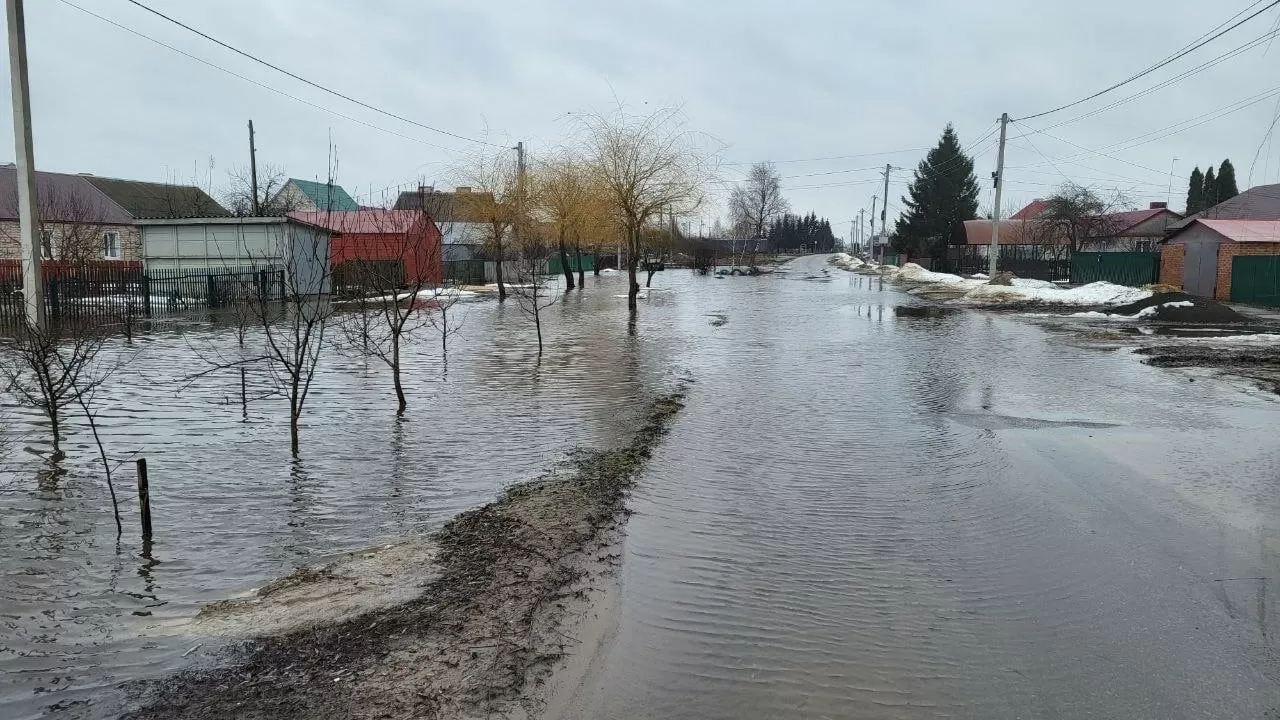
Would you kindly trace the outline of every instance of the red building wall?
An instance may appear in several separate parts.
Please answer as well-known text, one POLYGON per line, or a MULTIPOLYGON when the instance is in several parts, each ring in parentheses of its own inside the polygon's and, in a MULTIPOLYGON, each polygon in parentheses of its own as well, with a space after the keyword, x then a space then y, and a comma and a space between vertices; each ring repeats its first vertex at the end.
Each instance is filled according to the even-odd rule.
POLYGON ((331 263, 335 266, 351 261, 362 260, 389 261, 404 260, 406 281, 415 284, 422 282, 439 285, 443 280, 442 245, 440 232, 436 224, 428 218, 420 218, 406 232, 346 232, 335 235, 331 242, 331 263))

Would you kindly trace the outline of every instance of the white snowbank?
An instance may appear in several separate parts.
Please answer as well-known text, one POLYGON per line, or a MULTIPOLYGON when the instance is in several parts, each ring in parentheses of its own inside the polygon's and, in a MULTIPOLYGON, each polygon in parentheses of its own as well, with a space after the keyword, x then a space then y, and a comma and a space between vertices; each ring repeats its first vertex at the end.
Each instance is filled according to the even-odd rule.
POLYGON ((846 270, 853 270, 861 267, 866 264, 861 260, 846 253, 841 252, 833 255, 828 262, 831 264, 846 270))
POLYGON ((934 272, 927 270, 915 263, 907 263, 893 274, 896 279, 913 282, 955 284, 961 284, 967 282, 965 278, 951 274, 934 272))
POLYGON ((1255 334, 1234 335, 1218 337, 1188 338, 1183 338, 1184 340, 1202 344, 1213 345, 1269 345, 1280 344, 1280 334, 1270 333, 1259 333, 1255 334))
POLYGON ((1101 281, 1074 288, 1005 286, 984 284, 969 290, 962 299, 977 302, 1032 302, 1049 304, 1085 306, 1096 305, 1120 305, 1138 301, 1153 296, 1151 291, 1101 281))
POLYGON ((1015 278, 1011 280, 1013 287, 1030 288, 1059 288, 1060 286, 1052 282, 1037 279, 1019 278, 1015 278))
POLYGON ((600 274, 614 274, 618 272, 618 270, 611 268, 605 268, 600 270, 600 274))

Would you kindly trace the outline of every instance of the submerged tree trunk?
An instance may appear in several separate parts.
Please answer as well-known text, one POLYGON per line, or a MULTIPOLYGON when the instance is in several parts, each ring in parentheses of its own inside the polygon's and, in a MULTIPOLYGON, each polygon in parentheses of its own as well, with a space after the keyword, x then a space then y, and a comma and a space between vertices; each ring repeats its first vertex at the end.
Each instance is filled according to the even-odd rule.
POLYGON ((575 289, 575 284, 573 276, 573 272, 569 265, 567 248, 566 246, 563 227, 559 235, 559 255, 563 273, 566 281, 566 290, 571 290, 575 289))
POLYGON ((638 306, 637 300, 640 289, 637 272, 638 264, 638 228, 630 233, 629 250, 627 261, 628 281, 629 281, 628 304, 630 310, 635 311, 638 306))
MULTIPOLYGON (((575 243, 575 249, 578 266, 578 284, 580 288, 585 286, 585 272, 582 259, 582 250, 580 241, 575 243)), ((598 274, 598 260, 597 258, 596 271, 598 274)))
POLYGON ((391 367, 393 378, 393 382, 398 404, 397 415, 405 413, 407 403, 401 380, 400 347, 400 331, 398 330, 392 332, 392 356, 391 367))
POLYGON ((499 233, 495 242, 497 251, 496 256, 496 261, 495 276, 498 287, 499 301, 505 301, 507 294, 503 276, 503 262, 505 255, 503 244, 499 233))
POLYGON ((298 458, 300 446, 299 437, 299 424, 301 412, 299 401, 299 379, 296 375, 292 380, 290 396, 290 432, 291 452, 293 457, 298 458))

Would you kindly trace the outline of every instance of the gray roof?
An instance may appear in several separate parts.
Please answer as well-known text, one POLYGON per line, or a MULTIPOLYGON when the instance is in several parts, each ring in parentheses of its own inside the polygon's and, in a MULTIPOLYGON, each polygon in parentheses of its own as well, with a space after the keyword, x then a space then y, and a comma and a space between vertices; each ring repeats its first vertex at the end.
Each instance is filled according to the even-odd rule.
POLYGON ((1191 225, 1196 219, 1233 219, 1276 220, 1280 219, 1280 183, 1253 187, 1226 201, 1170 225, 1168 229, 1170 233, 1180 231, 1191 225))
POLYGON ((232 214, 198 187, 89 176, 83 178, 120 206, 135 219, 152 218, 224 217, 232 214))
MULTIPOLYGON (((60 222, 73 222, 116 225, 127 225, 133 220, 130 214, 87 181, 84 176, 68 174, 36 171, 37 212, 45 221, 60 222)), ((19 216, 17 196, 17 171, 13 165, 0 166, 0 220, 17 220, 19 216)))

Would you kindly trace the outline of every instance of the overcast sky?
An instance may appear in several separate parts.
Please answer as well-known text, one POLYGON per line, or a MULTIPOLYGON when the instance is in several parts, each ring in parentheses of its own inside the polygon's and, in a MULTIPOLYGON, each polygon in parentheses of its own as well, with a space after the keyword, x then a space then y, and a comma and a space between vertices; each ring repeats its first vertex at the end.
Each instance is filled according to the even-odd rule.
MULTIPOLYGON (((574 130, 573 113, 608 112, 620 102, 635 113, 679 105, 688 126, 722 143, 720 178, 738 181, 752 160, 776 160, 793 209, 827 215, 843 237, 856 213, 882 191, 874 165, 913 168, 949 121, 976 152, 985 208, 989 205, 995 121, 1004 110, 1019 118, 1086 96, 1171 54, 1245 8, 1245 0, 1216 4, 1199 0, 1047 3, 1010 0, 861 2, 733 0, 548 1, 468 0, 148 0, 148 4, 223 40, 315 81, 427 125, 506 146, 525 139, 534 155, 554 147, 574 130)), ((160 181, 170 178, 223 188, 230 168, 247 163, 246 120, 256 122, 259 159, 301 178, 324 179, 329 136, 338 149, 338 181, 364 203, 422 179, 447 186, 460 159, 482 146, 386 118, 263 68, 121 0, 71 0, 83 8, 297 98, 383 129, 375 129, 258 87, 83 13, 60 0, 26 0, 36 160, 40 169, 160 181)), ((1148 134, 1280 87, 1280 47, 1264 45, 1117 108, 1058 127, 1010 142, 1005 206, 1018 207, 1069 178, 1099 188, 1120 187, 1138 206, 1164 199, 1174 156, 1173 206, 1182 208, 1188 172, 1230 156, 1246 188, 1256 153, 1279 107, 1275 96, 1177 134, 1148 134)), ((1013 138, 1101 108, 1251 41, 1277 26, 1279 7, 1151 76, 1082 106, 1010 127, 1013 138)), ((1280 182, 1280 139, 1262 149, 1251 183, 1280 182)), ((889 212, 894 215, 909 172, 895 171, 889 212)), ((3 114, 4 138, 12 137, 10 113, 3 114)), ((707 222, 722 210, 714 204, 704 213, 707 222)))

